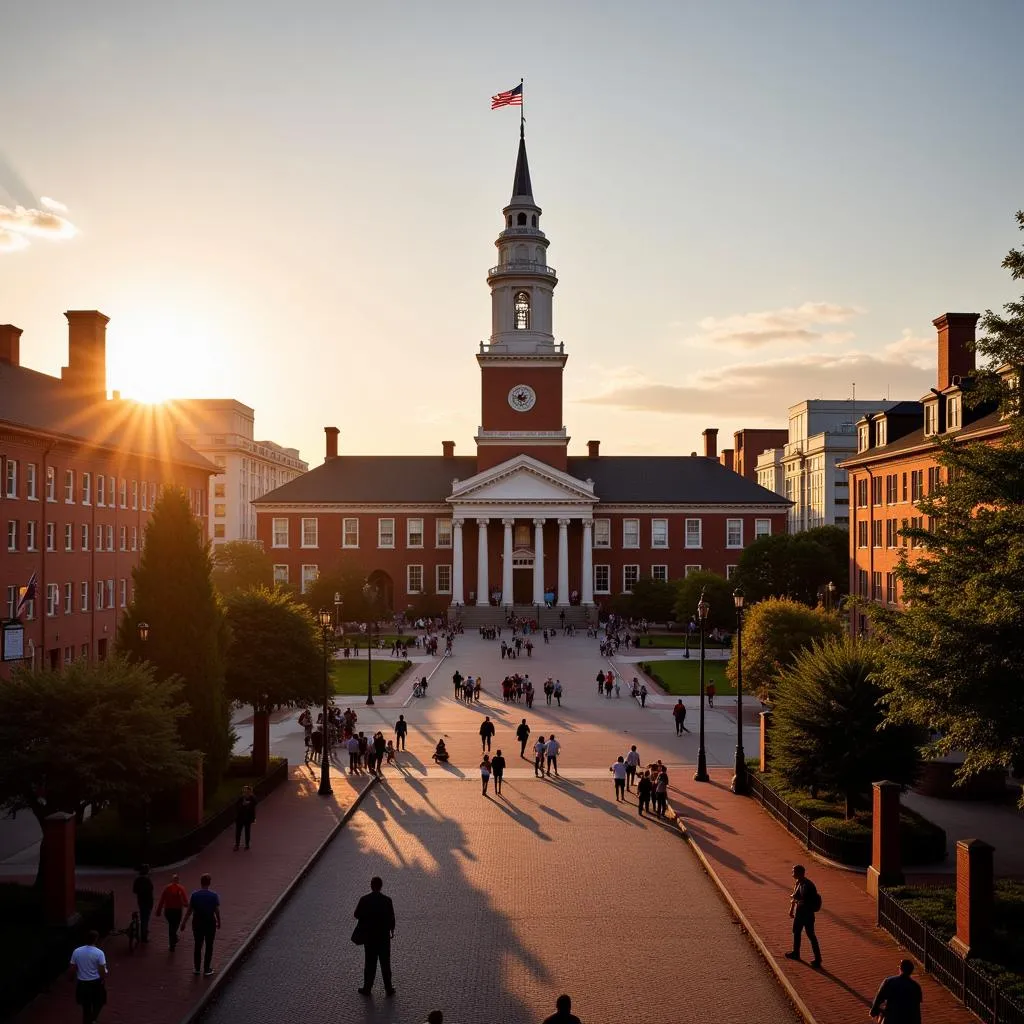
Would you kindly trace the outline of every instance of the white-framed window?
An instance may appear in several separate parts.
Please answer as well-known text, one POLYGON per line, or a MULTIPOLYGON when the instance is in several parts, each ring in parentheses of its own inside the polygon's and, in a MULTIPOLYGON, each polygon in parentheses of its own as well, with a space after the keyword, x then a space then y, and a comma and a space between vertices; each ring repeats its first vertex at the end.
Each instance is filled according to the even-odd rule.
POLYGON ((669 548, 668 535, 668 519, 656 518, 651 520, 651 544, 652 548, 669 548))
POLYGON ((699 572, 702 570, 702 566, 699 564, 687 564, 684 569, 684 578, 695 572, 699 572))
POLYGON ((135 525, 131 529, 131 550, 135 552, 138 548, 138 529, 135 525))
POLYGON ((60 592, 58 584, 47 584, 46 593, 46 617, 53 617, 57 614, 60 598, 60 592))
POLYGON ((114 608, 114 580, 109 578, 106 582, 106 608, 114 608))
POLYGON ((127 604, 127 578, 121 578, 119 582, 119 607, 124 608, 127 604))
POLYGON ((127 487, 128 483, 126 478, 121 478, 119 484, 119 504, 122 509, 127 508, 127 487))
POLYGON ((595 518, 593 521, 593 548, 611 548, 611 536, 610 519, 606 518, 595 518))
POLYGON ((378 518, 378 548, 394 548, 395 544, 394 528, 395 522, 393 518, 378 518))
POLYGON ((739 518, 729 518, 726 522, 726 548, 743 548, 743 520, 739 518))
POLYGON ((7 459, 6 463, 5 484, 5 494, 7 498, 14 499, 18 497, 17 489, 18 469, 18 464, 17 460, 7 459))
POLYGON ((924 404, 924 432, 926 436, 931 435, 936 433, 938 428, 938 402, 935 400, 924 404))
POLYGON ((726 566, 726 579, 731 580, 738 570, 738 565, 732 564, 726 566))
MULTIPOLYGON (((947 421, 946 425, 947 431, 959 429, 961 425, 961 397, 953 395, 949 397, 947 401, 947 421)), ((895 603, 894 598, 888 603, 895 603)))
POLYGON ((440 564, 435 567, 435 592, 438 594, 451 594, 452 590, 452 566, 449 564, 440 564))
POLYGON ((435 522, 435 547, 442 549, 447 549, 452 547, 452 520, 449 518, 445 519, 437 519, 435 522))
POLYGON ((594 594, 610 594, 610 565, 606 564, 596 564, 593 566, 594 574, 594 594))
POLYGON ((56 524, 52 522, 47 522, 45 526, 45 545, 46 551, 51 552, 56 551, 56 524))
POLYGON ((317 580, 319 573, 318 565, 314 564, 303 564, 301 567, 301 593, 306 593, 307 589, 317 580))
POLYGON ((141 508, 144 512, 148 510, 148 486, 146 481, 140 481, 141 501, 141 508))
POLYGON ((11 620, 15 619, 19 597, 18 586, 14 585, 8 585, 7 590, 7 618, 11 620))
POLYGON ((99 551, 104 551, 104 546, 103 542, 104 538, 104 530, 102 524, 96 524, 94 532, 95 536, 94 545, 94 550, 99 551))
POLYGON ((64 500, 66 504, 73 504, 75 500, 75 475, 72 469, 65 470, 64 485, 64 500))
POLYGON ((113 524, 106 524, 106 544, 105 546, 107 551, 114 551, 114 528, 113 524))
POLYGON ((760 518, 755 520, 755 540, 765 537, 771 536, 771 519, 760 518))
POLYGON ((664 582, 668 582, 668 565, 666 564, 651 565, 651 578, 657 581, 664 582))
POLYGON ((422 592, 423 588, 423 566, 419 564, 410 564, 406 566, 407 572, 407 594, 418 594, 422 592))
POLYGON ((90 586, 89 581, 82 581, 80 584, 80 612, 88 612, 89 610, 90 586))
POLYGON ((46 467, 45 482, 45 497, 47 502, 56 502, 56 497, 55 489, 56 485, 56 471, 53 466, 46 467))
POLYGON ((70 614, 73 612, 74 590, 74 586, 72 582, 68 582, 64 584, 64 614, 70 614))
POLYGON ((630 593, 639 579, 640 573, 640 568, 638 564, 628 564, 623 566, 623 592, 630 593))
POLYGON ((88 524, 81 524, 80 529, 80 538, 81 540, 80 547, 82 551, 89 551, 90 547, 90 528, 88 524))
POLYGON ((101 611, 104 607, 104 603, 103 599, 104 595, 104 585, 102 580, 96 580, 95 585, 95 604, 94 606, 97 611, 101 611))
POLYGON ((98 507, 104 507, 106 500, 106 477, 102 474, 97 474, 96 483, 96 503, 98 507))
POLYGON ((34 551, 38 550, 37 545, 37 523, 31 520, 26 522, 26 551, 34 551))
POLYGON ((90 505, 92 496, 92 476, 90 472, 83 472, 81 476, 81 503, 84 505, 90 505))
POLYGON ((423 518, 407 518, 406 522, 407 526, 407 535, 406 544, 407 548, 422 548, 424 544, 423 518))
POLYGON ((285 517, 280 518, 274 518, 272 521, 272 548, 288 548, 289 544, 289 520, 285 517))
POLYGON ((18 550, 18 520, 9 520, 7 528, 7 551, 14 552, 18 550))
POLYGON ((151 510, 155 508, 157 497, 157 486, 156 482, 150 482, 149 487, 149 502, 151 510))
POLYGON ((275 585, 286 585, 289 581, 289 566, 286 564, 274 564, 273 569, 273 578, 275 585))
POLYGON ((74 551, 74 531, 73 524, 65 524, 64 529, 64 551, 74 551))
POLYGON ((120 551, 128 551, 127 534, 127 526, 122 524, 119 528, 119 547, 120 551))
POLYGON ((26 470, 26 498, 30 500, 37 500, 38 496, 37 489, 37 482, 38 468, 35 463, 27 463, 25 468, 26 470))
POLYGON ((139 506, 139 489, 137 480, 132 480, 132 504, 131 506, 133 510, 138 510, 139 506))
POLYGON ((639 519, 631 518, 623 519, 623 549, 632 549, 639 548, 640 544, 640 523, 639 519))
POLYGON ((114 508, 116 504, 116 482, 114 476, 108 476, 108 507, 114 508))
POLYGON ((687 518, 685 521, 685 547, 689 549, 700 549, 702 546, 702 519, 698 518, 687 518))
POLYGON ((343 518, 342 543, 342 548, 359 548, 359 520, 355 517, 343 518))
POLYGON ((314 548, 318 547, 318 520, 315 516, 301 519, 301 548, 314 548))

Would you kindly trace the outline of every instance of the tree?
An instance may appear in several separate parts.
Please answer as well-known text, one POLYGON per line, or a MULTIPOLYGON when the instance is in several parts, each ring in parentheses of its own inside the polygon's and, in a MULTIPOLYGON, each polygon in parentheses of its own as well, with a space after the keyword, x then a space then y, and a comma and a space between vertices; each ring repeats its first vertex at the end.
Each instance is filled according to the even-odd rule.
POLYGON ((628 618, 645 619, 651 622, 667 622, 674 617, 673 607, 676 595, 674 585, 668 582, 646 577, 638 580, 633 584, 632 593, 618 595, 613 599, 612 608, 615 612, 628 618))
POLYGON ((214 585, 221 596, 226 597, 238 591, 273 586, 273 564, 270 557, 260 545, 246 541, 233 541, 215 547, 213 554, 213 568, 212 577, 214 585))
POLYGON ((852 818, 874 781, 884 779, 909 786, 920 770, 921 731, 912 725, 886 724, 882 701, 883 691, 877 679, 878 657, 872 645, 843 636, 830 638, 799 651, 794 660, 778 677, 773 715, 773 767, 793 785, 810 789, 815 795, 819 789, 845 797, 847 818, 852 818))
POLYGON ((87 806, 107 801, 137 802, 185 781, 194 772, 194 758, 181 746, 177 725, 188 709, 180 702, 181 685, 173 681, 157 682, 153 666, 114 658, 98 662, 74 661, 61 671, 16 669, 0 693, 0 806, 30 809, 39 822, 54 812, 73 813, 80 824, 87 806))
POLYGON ((208 782, 218 780, 226 767, 233 741, 224 681, 224 657, 228 639, 223 613, 212 586, 210 550, 183 490, 168 487, 157 502, 151 516, 139 565, 133 572, 135 587, 133 602, 120 621, 117 638, 118 649, 133 660, 151 662, 160 681, 181 679, 188 714, 179 723, 184 747, 204 753, 204 772, 208 782), (139 634, 139 622, 148 623, 148 637, 144 641, 139 634))
POLYGON ((359 568, 342 568, 336 565, 334 568, 322 571, 299 599, 315 614, 322 608, 335 612, 335 593, 341 597, 341 622, 364 621, 372 614, 373 608, 363 588, 366 582, 366 572, 359 568))
POLYGON ((690 621, 697 622, 697 607, 703 590, 709 610, 706 626, 708 630, 717 628, 731 632, 735 629, 736 617, 733 595, 735 583, 718 574, 708 571, 696 571, 675 582, 674 619, 686 626, 690 621))
MULTIPOLYGON (((771 598, 759 602, 744 612, 742 639, 744 685, 752 692, 756 692, 762 701, 769 702, 773 700, 776 681, 779 674, 790 666, 796 655, 816 641, 841 635, 842 630, 837 617, 821 608, 809 608, 804 604, 785 598, 771 598)), ((727 673, 732 685, 736 684, 737 658, 733 655, 728 664, 727 673)))
POLYGON ((837 594, 846 593, 848 580, 849 542, 846 532, 837 527, 827 526, 795 534, 778 534, 758 539, 740 554, 736 578, 750 601, 758 601, 767 597, 786 597, 812 607, 818 603, 822 589, 832 582, 837 594))
POLYGON ((226 660, 226 692, 229 699, 254 708, 253 767, 260 775, 267 770, 269 754, 269 712, 278 707, 306 706, 322 700, 325 685, 321 632, 310 611, 284 592, 263 588, 236 592, 224 602, 230 637, 226 660))

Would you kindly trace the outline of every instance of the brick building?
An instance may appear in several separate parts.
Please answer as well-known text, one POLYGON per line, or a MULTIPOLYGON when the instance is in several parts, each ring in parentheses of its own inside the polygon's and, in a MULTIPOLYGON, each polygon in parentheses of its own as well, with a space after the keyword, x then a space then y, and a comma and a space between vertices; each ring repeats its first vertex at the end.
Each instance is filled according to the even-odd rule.
MULTIPOLYGON (((928 527, 916 503, 945 480, 946 470, 936 463, 937 439, 952 437, 959 441, 994 441, 1006 433, 1007 422, 993 405, 970 409, 964 401, 964 383, 975 371, 974 339, 978 313, 945 313, 932 322, 937 329, 937 385, 919 401, 899 402, 886 410, 862 416, 857 425, 857 454, 842 464, 849 472, 850 514, 850 593, 885 605, 901 605, 902 595, 894 573, 903 552, 913 559, 916 553, 899 531, 905 527, 928 527)), ((866 617, 861 615, 853 626, 860 632, 866 628, 866 617)))
MULTIPOLYGON (((96 311, 68 311, 70 358, 59 379, 20 365, 21 330, 11 325, 0 325, 0 515, 5 537, 0 549, 0 593, 5 621, 15 620, 22 591, 35 576, 37 596, 21 610, 22 631, 14 629, 25 662, 55 668, 78 657, 103 659, 112 650, 118 619, 132 597, 132 569, 137 563, 152 506, 164 485, 180 485, 191 497, 193 510, 206 530, 208 477, 217 469, 160 425, 159 419, 149 407, 106 397, 106 316, 96 311)), ((0 663, 0 679, 9 672, 10 663, 0 663)), ((8 658, 16 653, 14 645, 7 647, 8 658)))
POLYGON ((541 210, 534 200, 525 144, 520 138, 512 195, 496 243, 499 260, 486 275, 492 299, 492 333, 475 355, 481 371, 481 417, 473 455, 455 456, 455 442, 445 441, 438 456, 353 456, 339 453, 337 427, 327 427, 324 464, 256 500, 258 537, 274 560, 276 578, 304 589, 322 571, 349 568, 376 581, 386 602, 397 611, 420 604, 427 594, 433 606, 592 606, 630 588, 639 577, 676 578, 695 568, 730 573, 745 545, 762 535, 784 531, 788 502, 719 464, 712 431, 706 432, 703 456, 624 457, 601 455, 599 441, 589 441, 586 455, 571 455, 563 414, 563 374, 568 358, 564 343, 556 343, 552 327, 556 270, 547 263, 548 239, 540 227, 541 210))

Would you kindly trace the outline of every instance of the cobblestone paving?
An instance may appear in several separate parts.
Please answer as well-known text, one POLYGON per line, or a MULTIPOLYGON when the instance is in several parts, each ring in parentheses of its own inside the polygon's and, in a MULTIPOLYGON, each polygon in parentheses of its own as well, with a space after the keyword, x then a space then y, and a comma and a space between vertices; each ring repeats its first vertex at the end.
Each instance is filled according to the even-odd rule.
POLYGON ((230 1024, 312 1020, 419 1024, 433 1007, 458 1024, 525 1024, 545 1018, 561 990, 570 992, 583 1024, 660 1024, 712 1020, 726 1024, 761 1020, 786 1023, 797 1019, 779 987, 739 930, 672 824, 638 819, 634 802, 615 804, 610 781, 513 779, 505 784, 503 798, 482 798, 478 778, 457 781, 426 780, 414 770, 371 792, 359 811, 321 859, 203 1020, 208 1024, 230 1024), (349 941, 354 904, 377 873, 396 904, 398 927, 393 947, 395 998, 386 999, 379 980, 372 998, 359 997, 362 951, 349 941))

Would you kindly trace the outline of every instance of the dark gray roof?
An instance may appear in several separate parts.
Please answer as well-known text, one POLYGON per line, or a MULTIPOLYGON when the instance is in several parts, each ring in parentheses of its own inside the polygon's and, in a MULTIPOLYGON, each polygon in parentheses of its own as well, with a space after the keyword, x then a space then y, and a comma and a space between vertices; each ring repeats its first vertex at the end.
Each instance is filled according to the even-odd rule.
POLYGON ((519 196, 533 198, 532 187, 529 169, 523 129, 521 124, 521 134, 515 171, 514 183, 512 193, 513 198, 519 196))
MULTIPOLYGON (((255 500, 254 504, 275 503, 391 503, 441 503, 451 494, 454 479, 465 480, 477 474, 476 456, 339 456, 255 500)), ((678 503, 775 504, 782 510, 788 506, 788 500, 725 468, 715 460, 702 457, 658 456, 601 456, 594 459, 584 456, 568 458, 568 473, 580 480, 593 479, 598 500, 608 503, 678 503)))

